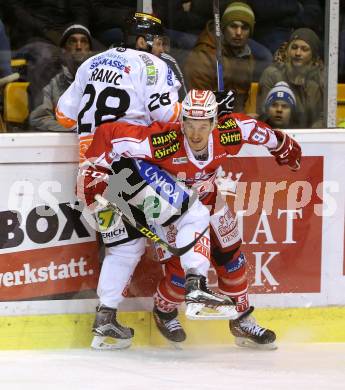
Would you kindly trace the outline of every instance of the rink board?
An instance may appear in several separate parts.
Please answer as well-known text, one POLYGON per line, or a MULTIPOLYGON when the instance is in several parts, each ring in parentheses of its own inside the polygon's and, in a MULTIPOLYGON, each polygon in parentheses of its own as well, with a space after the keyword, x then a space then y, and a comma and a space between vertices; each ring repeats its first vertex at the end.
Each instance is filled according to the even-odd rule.
MULTIPOLYGON (((229 161, 229 169, 243 171, 241 182, 245 196, 237 198, 247 212, 238 218, 243 237, 243 251, 247 256, 251 303, 257 308, 255 315, 263 325, 274 329, 282 340, 296 339, 302 341, 344 341, 345 271, 344 247, 345 203, 345 132, 306 130, 291 133, 302 144, 303 156, 302 169, 294 175, 285 167, 278 167, 264 149, 249 147, 242 151, 240 157, 229 161), (251 211, 250 202, 252 192, 258 199, 258 204, 251 211)), ((77 140, 73 134, 2 134, 0 138, 0 175, 3 190, 0 194, 0 349, 25 348, 65 348, 89 345, 91 327, 97 302, 95 291, 100 270, 99 251, 94 232, 87 221, 89 216, 80 210, 75 202, 74 185, 78 159, 77 140), (45 205, 50 207, 48 214, 41 214, 45 205)), ((120 319, 136 329, 135 343, 139 345, 153 345, 164 343, 153 325, 151 315, 152 295, 162 274, 159 264, 152 261, 152 256, 149 248, 136 271, 121 307, 120 319)), ((216 343, 229 343, 231 339, 225 322, 184 322, 191 342, 216 343)), ((210 287, 217 287, 213 269, 209 273, 210 287)))
MULTIPOLYGON (((0 350, 25 349, 86 348, 90 346, 92 338, 91 329, 95 314, 71 314, 67 315, 13 316, 0 318, 0 350)), ((288 343, 339 342, 345 343, 344 322, 345 324, 345 307, 327 307, 329 308, 289 309, 260 309, 255 312, 255 317, 261 325, 266 326, 275 331, 277 335, 277 343, 281 342, 288 343)), ((187 334, 186 345, 228 345, 233 344, 233 338, 230 334, 227 321, 190 321, 180 314, 180 320, 187 334)), ((151 312, 121 312, 118 317, 121 324, 135 328, 135 335, 133 341, 133 346, 167 346, 167 341, 158 333, 151 312)))

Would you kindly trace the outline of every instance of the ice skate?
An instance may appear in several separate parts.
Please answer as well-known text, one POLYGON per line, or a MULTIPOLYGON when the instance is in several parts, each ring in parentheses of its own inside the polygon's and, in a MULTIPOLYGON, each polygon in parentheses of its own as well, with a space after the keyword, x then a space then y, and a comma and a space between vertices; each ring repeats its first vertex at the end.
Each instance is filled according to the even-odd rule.
POLYGON ((177 309, 169 313, 162 312, 155 307, 154 306, 153 312, 153 316, 157 327, 162 335, 175 347, 179 347, 179 343, 183 342, 186 338, 186 334, 183 329, 177 317, 178 313, 177 309))
POLYGON ((217 319, 234 319, 238 318, 238 313, 236 310, 235 303, 228 297, 211 291, 207 286, 205 277, 196 273, 191 270, 189 270, 186 276, 185 289, 186 317, 189 319, 210 320, 217 319))
POLYGON ((125 327, 121 325, 117 322, 116 317, 117 309, 110 308, 102 305, 98 305, 96 309, 96 318, 93 325, 93 331, 94 337, 91 344, 92 348, 100 350, 111 350, 128 348, 131 344, 132 339, 134 335, 134 330, 131 328, 125 327))
POLYGON ((271 350, 278 349, 275 343, 276 336, 274 332, 268 329, 262 327, 257 324, 255 318, 249 314, 253 313, 254 307, 251 307, 236 320, 230 320, 229 323, 230 331, 235 338, 235 342, 237 346, 243 347, 247 347, 257 349, 271 350))

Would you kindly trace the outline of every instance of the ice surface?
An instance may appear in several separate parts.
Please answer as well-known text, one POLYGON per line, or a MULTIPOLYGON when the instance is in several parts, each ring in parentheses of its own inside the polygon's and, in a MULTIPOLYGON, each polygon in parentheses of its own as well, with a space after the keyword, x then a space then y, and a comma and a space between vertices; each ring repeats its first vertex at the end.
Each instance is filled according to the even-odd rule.
POLYGON ((169 347, 163 348, 135 348, 119 351, 67 350, 47 351, 0 351, 0 390, 7 390, 109 390, 148 390, 227 390, 234 389, 247 390, 292 390, 345 389, 345 344, 280 344, 277 351, 262 351, 243 349, 234 346, 209 348, 205 347, 186 347, 182 350, 175 350, 169 347))

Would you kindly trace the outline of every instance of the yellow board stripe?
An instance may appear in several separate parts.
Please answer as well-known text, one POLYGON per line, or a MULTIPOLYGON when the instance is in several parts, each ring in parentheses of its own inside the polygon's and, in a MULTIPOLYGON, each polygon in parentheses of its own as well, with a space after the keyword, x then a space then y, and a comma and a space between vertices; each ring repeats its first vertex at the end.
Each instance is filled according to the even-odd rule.
MULTIPOLYGON (((88 348, 92 338, 91 329, 95 314, 67 314, 60 315, 20 316, 0 317, 0 350, 19 349, 88 348)), ((260 325, 271 328, 277 335, 277 344, 288 342, 345 342, 344 322, 345 314, 345 307, 329 307, 325 308, 293 309, 256 309, 255 317, 260 325)), ((233 343, 233 339, 229 332, 227 321, 190 321, 180 314, 180 320, 186 331, 188 336, 186 344, 193 345, 229 345, 233 343)), ((135 328, 134 346, 157 346, 166 344, 165 340, 156 329, 151 313, 147 312, 121 312, 118 317, 120 323, 135 328)))

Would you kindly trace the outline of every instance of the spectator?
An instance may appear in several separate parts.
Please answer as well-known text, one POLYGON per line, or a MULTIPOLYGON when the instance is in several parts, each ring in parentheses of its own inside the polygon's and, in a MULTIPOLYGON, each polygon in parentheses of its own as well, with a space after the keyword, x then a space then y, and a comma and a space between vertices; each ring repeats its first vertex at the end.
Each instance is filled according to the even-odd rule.
POLYGON ((297 125, 295 116, 296 100, 293 92, 289 87, 287 83, 283 82, 278 82, 269 92, 265 100, 265 111, 258 119, 269 124, 273 128, 281 128, 279 129, 293 128, 297 125))
POLYGON ((106 47, 115 46, 120 46, 123 41, 123 36, 122 32, 125 27, 126 21, 130 15, 135 13, 137 5, 137 0, 119 0, 115 1, 99 0, 92 0, 89 2, 91 7, 90 18, 90 28, 92 35, 106 47))
POLYGON ((30 83, 28 91, 29 95, 29 106, 30 111, 42 103, 43 96, 42 91, 44 87, 61 69, 61 49, 58 47, 61 35, 68 25, 72 23, 81 23, 82 20, 87 20, 88 14, 87 5, 81 0, 40 0, 34 1, 12 0, 9 2, 4 2, 3 11, 9 31, 9 36, 13 53, 13 58, 22 58, 27 61, 26 78, 30 83))
MULTIPOLYGON (((248 40, 254 29, 255 17, 253 11, 247 4, 240 2, 229 3, 221 19, 221 26, 224 36, 222 44, 224 86, 226 90, 234 90, 237 94, 235 105, 235 111, 239 112, 243 112, 246 101, 248 97, 251 83, 253 79, 255 65, 255 60, 251 50, 248 44, 248 40)), ((217 90, 216 57, 216 44, 214 30, 214 22, 212 20, 207 23, 206 28, 201 34, 195 47, 187 58, 185 65, 185 74, 189 88, 217 90)))
POLYGON ((11 52, 9 40, 6 34, 4 25, 1 19, 0 20, 0 78, 6 77, 12 73, 10 62, 11 60, 11 52))
POLYGON ((289 86, 293 92, 296 99, 296 116, 298 120, 297 128, 308 128, 310 127, 319 128, 323 127, 322 113, 323 111, 323 67, 319 56, 320 50, 320 41, 315 32, 307 28, 301 28, 292 33, 289 41, 277 54, 275 63, 265 70, 259 82, 257 100, 257 112, 261 115, 264 111, 264 104, 267 94, 278 81, 285 81, 289 86))
POLYGON ((63 127, 56 121, 55 114, 55 108, 60 97, 73 81, 78 67, 91 53, 92 45, 90 32, 86 27, 76 24, 67 28, 63 34, 60 42, 64 55, 64 64, 60 73, 57 74, 43 90, 43 102, 31 113, 29 118, 30 126, 36 130, 45 131, 71 131, 63 127))
POLYGON ((256 17, 256 24, 254 34, 254 39, 262 44, 270 50, 274 54, 281 44, 287 41, 294 29, 305 27, 313 29, 318 35, 322 36, 324 23, 324 6, 321 6, 320 0, 282 0, 278 1, 274 0, 248 0, 246 1, 252 8, 256 17))

